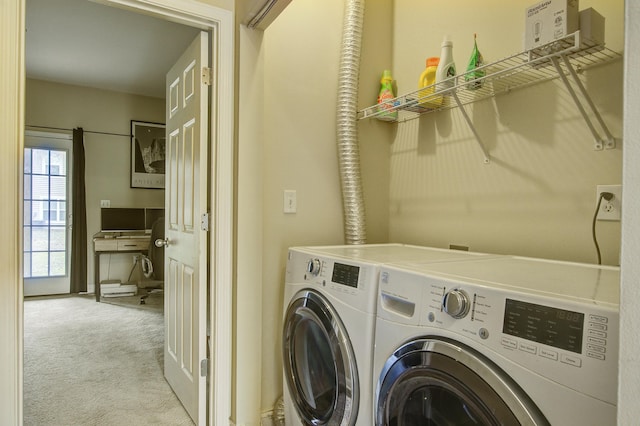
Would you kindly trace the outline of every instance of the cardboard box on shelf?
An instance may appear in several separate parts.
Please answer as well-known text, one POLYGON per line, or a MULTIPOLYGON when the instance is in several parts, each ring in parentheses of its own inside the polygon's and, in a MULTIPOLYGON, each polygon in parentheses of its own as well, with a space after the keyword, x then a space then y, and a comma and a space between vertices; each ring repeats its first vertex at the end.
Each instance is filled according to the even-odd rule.
POLYGON ((579 29, 579 4, 578 0, 544 0, 527 8, 525 12, 525 26, 524 49, 527 51, 547 44, 573 33, 579 29))
POLYGON ((605 43, 605 18, 594 9, 592 8, 583 9, 579 14, 579 23, 581 43, 586 45, 586 47, 598 46, 602 47, 605 43))

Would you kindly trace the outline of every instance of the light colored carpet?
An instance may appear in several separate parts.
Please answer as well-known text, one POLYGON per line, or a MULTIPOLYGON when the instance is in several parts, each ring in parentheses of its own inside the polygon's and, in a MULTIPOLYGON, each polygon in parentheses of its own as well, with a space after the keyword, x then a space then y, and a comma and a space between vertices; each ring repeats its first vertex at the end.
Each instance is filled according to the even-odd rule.
POLYGON ((147 308, 140 309, 134 305, 122 306, 111 303, 97 303, 92 296, 68 296, 28 299, 24 303, 24 424, 42 426, 70 425, 97 426, 146 425, 193 425, 192 421, 163 377, 163 312, 147 308))

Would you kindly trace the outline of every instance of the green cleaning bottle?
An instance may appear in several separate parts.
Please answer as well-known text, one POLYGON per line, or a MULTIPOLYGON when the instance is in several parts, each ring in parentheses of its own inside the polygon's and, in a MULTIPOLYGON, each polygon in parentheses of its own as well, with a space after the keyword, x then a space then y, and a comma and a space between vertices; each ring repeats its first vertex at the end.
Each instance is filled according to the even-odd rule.
POLYGON ((379 120, 388 121, 396 121, 398 118, 398 111, 393 107, 397 106, 391 102, 395 97, 392 84, 393 80, 390 70, 384 70, 382 77, 380 81, 381 85, 379 95, 377 101, 378 105, 378 111, 383 113, 376 116, 379 120))
POLYGON ((476 69, 482 66, 484 63, 482 55, 479 51, 477 45, 476 38, 476 34, 474 34, 474 45, 468 65, 465 75, 465 81, 468 83, 466 87, 470 90, 476 90, 481 88, 483 84, 483 80, 478 80, 486 75, 484 69, 476 69))

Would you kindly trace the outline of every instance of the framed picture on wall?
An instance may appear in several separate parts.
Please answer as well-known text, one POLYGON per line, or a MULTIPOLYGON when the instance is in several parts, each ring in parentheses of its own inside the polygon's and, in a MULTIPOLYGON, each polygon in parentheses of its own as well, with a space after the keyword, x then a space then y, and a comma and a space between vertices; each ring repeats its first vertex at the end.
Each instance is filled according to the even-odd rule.
POLYGON ((166 147, 165 124, 137 121, 131 120, 131 188, 140 188, 165 189, 165 151, 166 147))

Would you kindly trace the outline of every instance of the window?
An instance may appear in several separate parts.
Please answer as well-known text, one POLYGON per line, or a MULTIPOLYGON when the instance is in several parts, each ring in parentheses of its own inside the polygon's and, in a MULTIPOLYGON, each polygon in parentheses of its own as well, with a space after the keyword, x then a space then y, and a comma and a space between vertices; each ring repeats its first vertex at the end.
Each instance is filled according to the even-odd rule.
POLYGON ((42 148, 25 148, 24 163, 24 278, 67 276, 67 242, 68 162, 68 154, 66 150, 42 148))

